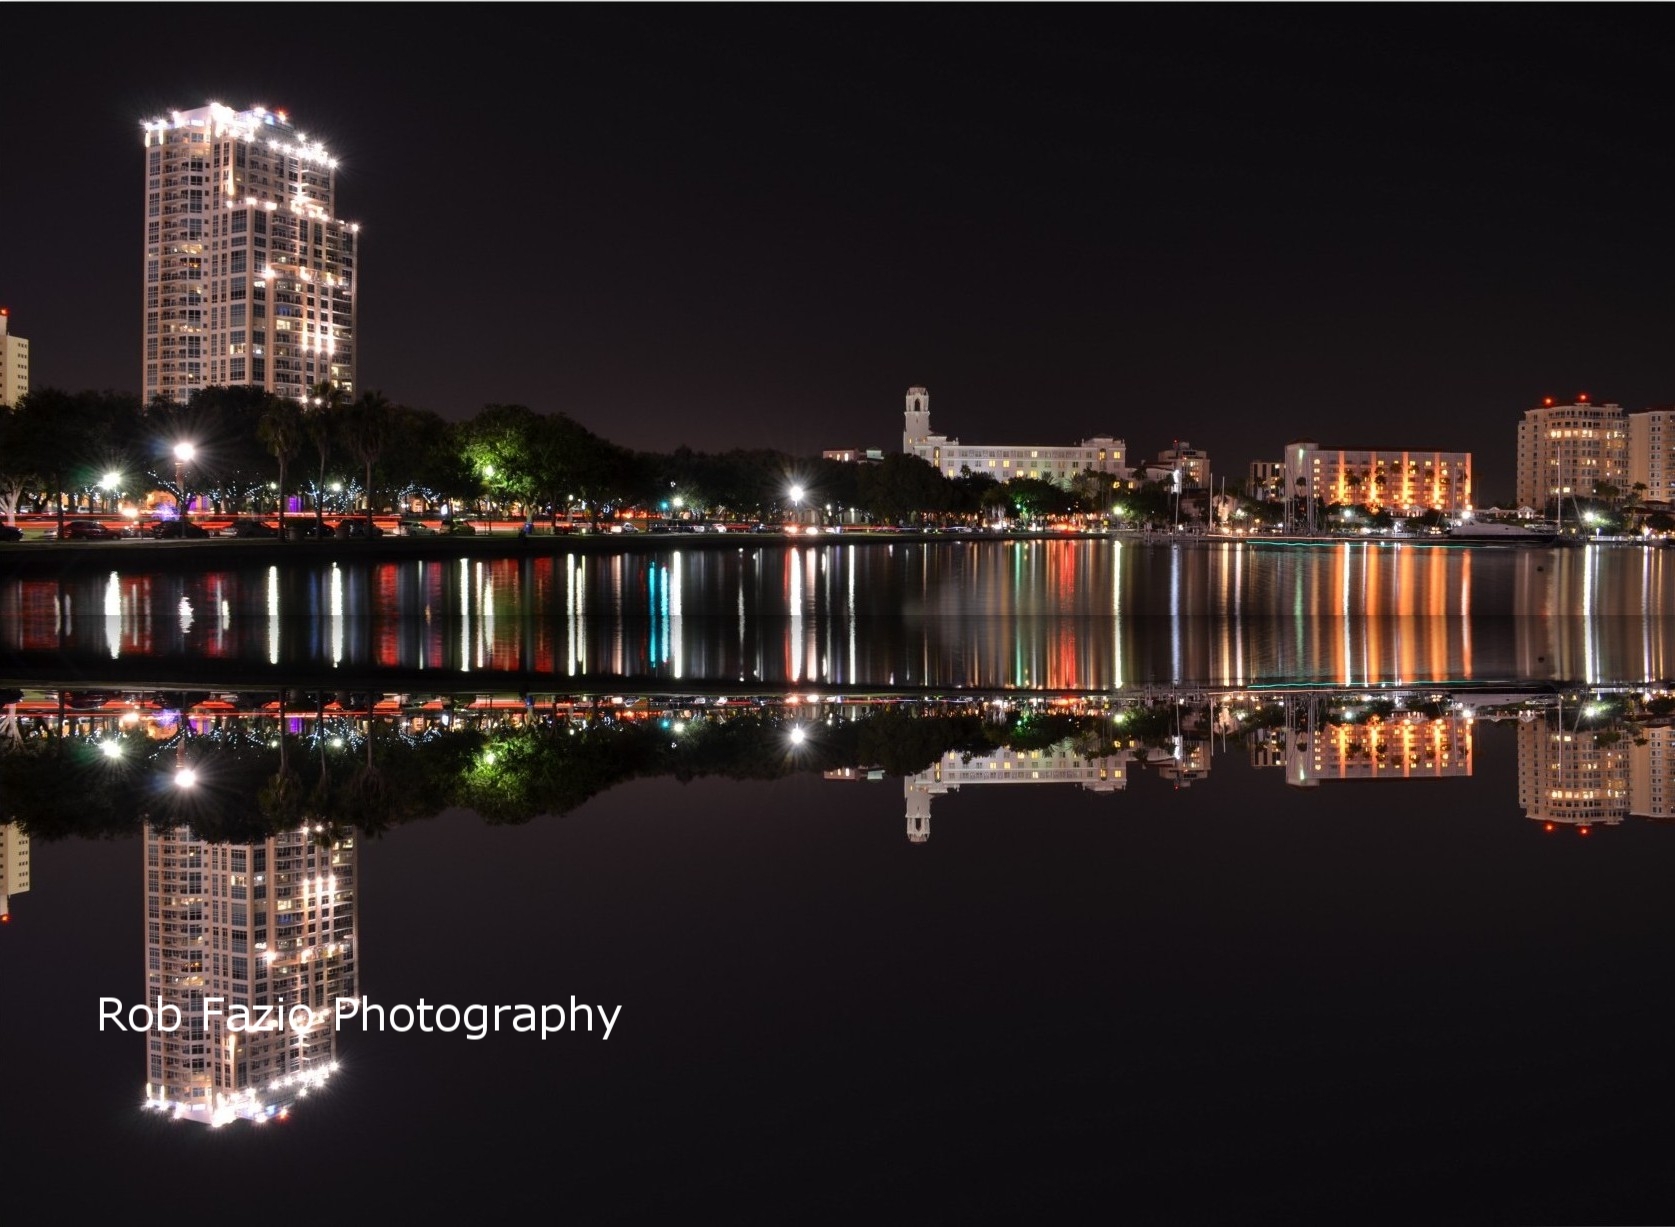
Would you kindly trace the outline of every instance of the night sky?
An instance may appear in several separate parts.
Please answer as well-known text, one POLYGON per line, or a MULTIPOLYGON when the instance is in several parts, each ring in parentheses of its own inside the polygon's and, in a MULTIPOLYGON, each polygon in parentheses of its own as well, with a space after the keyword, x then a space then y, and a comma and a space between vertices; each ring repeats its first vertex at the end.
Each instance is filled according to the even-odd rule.
POLYGON ((210 102, 281 109, 340 158, 338 214, 361 224, 360 387, 457 419, 498 401, 563 412, 616 441, 641 449, 899 447, 903 393, 916 383, 931 389, 934 428, 967 442, 1064 443, 1112 432, 1142 458, 1186 438, 1231 480, 1296 436, 1332 444, 1468 449, 1476 453, 1478 501, 1510 496, 1518 415, 1545 396, 1616 401, 1632 411, 1675 400, 1670 354, 1667 77, 1652 7, 1446 6, 410 6, 35 6, 37 35, 9 56, 0 219, 0 301, 32 348, 33 387, 139 391, 143 120, 210 102))

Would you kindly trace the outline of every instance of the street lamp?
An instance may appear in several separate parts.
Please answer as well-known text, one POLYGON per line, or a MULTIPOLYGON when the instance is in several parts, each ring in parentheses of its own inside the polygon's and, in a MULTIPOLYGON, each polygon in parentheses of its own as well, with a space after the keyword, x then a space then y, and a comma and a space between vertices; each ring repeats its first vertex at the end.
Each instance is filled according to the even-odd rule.
POLYGON ((176 504, 177 518, 185 518, 183 477, 185 465, 193 459, 196 451, 192 443, 183 441, 177 444, 174 449, 176 461, 176 485, 177 495, 176 504))
POLYGON ((800 521, 800 504, 805 492, 804 487, 799 484, 791 486, 788 492, 793 503, 794 511, 794 520, 800 521))
POLYGON ((108 511, 116 498, 119 494, 122 481, 122 474, 113 470, 105 473, 101 480, 101 486, 106 492, 105 506, 108 511))

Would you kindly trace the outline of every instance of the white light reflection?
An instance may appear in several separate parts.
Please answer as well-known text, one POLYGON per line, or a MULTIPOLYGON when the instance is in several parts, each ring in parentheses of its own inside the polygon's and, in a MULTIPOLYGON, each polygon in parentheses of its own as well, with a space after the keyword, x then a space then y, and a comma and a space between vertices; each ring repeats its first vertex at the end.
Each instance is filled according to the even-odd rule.
POLYGON ((177 605, 177 613, 181 635, 186 635, 190 630, 194 622, 193 609, 190 599, 183 596, 177 605))
POLYGON ((470 564, 468 559, 461 557, 460 562, 459 587, 461 607, 460 614, 460 639, 459 648, 460 670, 468 673, 471 667, 470 602, 470 564))
POLYGON ((268 656, 270 664, 278 665, 280 656, 280 613, 279 576, 277 566, 269 566, 266 589, 267 607, 268 656))
POLYGON ((853 548, 845 548, 842 554, 846 570, 846 608, 848 623, 848 670, 845 681, 852 681, 857 675, 856 648, 855 579, 856 568, 853 548))
POLYGON ((328 594, 330 648, 332 665, 336 667, 342 661, 344 640, 344 619, 342 574, 335 562, 331 566, 328 594))
POLYGON ((121 600, 120 584, 117 573, 113 571, 109 576, 104 597, 105 630, 111 659, 119 659, 122 633, 121 600))
POLYGON ((1122 647, 1121 602, 1121 590, 1123 566, 1123 542, 1119 540, 1113 544, 1112 586, 1112 604, 1113 668, 1113 686, 1120 689, 1124 684, 1124 664, 1122 647))

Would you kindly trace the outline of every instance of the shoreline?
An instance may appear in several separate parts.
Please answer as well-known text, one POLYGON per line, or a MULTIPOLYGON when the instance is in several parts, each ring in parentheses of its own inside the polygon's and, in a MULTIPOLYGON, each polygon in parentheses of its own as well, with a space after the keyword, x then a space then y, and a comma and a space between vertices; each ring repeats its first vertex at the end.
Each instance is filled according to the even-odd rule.
POLYGON ((557 552, 593 554, 732 549, 767 546, 888 546, 896 544, 969 544, 983 542, 1100 541, 1145 546, 1333 547, 1346 544, 1380 547, 1518 550, 1617 546, 1665 548, 1663 540, 1574 538, 1555 541, 1327 535, 1182 533, 1115 530, 991 532, 916 529, 900 530, 857 529, 807 534, 781 532, 584 534, 537 532, 529 536, 511 533, 306 540, 217 537, 179 540, 127 539, 65 542, 37 539, 0 543, 0 574, 67 572, 135 563, 163 568, 225 560, 268 562, 336 560, 383 561, 538 557, 557 552))

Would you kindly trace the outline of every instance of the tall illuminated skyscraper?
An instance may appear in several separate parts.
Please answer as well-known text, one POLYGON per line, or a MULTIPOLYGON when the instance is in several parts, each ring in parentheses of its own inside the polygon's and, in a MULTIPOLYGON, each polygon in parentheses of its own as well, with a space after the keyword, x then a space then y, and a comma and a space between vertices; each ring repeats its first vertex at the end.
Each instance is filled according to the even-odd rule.
POLYGON ((318 385, 326 382, 351 395, 355 392, 355 309, 359 226, 335 217, 336 162, 322 144, 294 128, 285 112, 255 108, 237 112, 218 103, 144 123, 145 190, 143 392, 147 404, 156 396, 183 403, 197 389, 219 385, 253 385, 301 401, 318 385))

